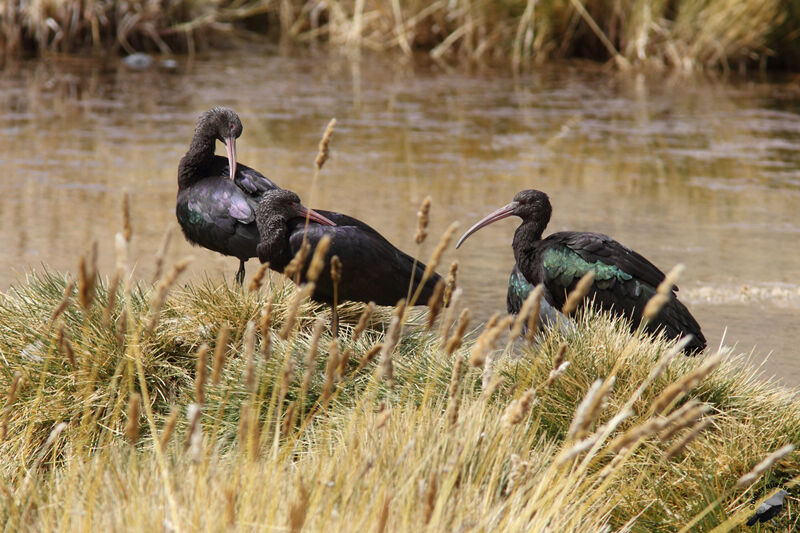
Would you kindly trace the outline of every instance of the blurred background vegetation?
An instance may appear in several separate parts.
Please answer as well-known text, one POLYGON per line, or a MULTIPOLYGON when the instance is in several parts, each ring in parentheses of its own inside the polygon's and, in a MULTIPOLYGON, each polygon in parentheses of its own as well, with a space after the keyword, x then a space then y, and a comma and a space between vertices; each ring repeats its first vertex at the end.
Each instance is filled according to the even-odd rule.
POLYGON ((578 58, 612 62, 624 69, 632 66, 686 70, 714 69, 739 71, 754 68, 796 68, 800 62, 800 3, 792 0, 550 0, 238 0, 149 0, 127 1, 93 0, 10 0, 0 5, 0 49, 6 58, 52 54, 129 54, 135 52, 188 53, 230 46, 244 39, 268 40, 286 46, 326 46, 376 50, 407 56, 426 54, 437 61, 452 65, 506 65, 517 69, 552 60, 578 58))

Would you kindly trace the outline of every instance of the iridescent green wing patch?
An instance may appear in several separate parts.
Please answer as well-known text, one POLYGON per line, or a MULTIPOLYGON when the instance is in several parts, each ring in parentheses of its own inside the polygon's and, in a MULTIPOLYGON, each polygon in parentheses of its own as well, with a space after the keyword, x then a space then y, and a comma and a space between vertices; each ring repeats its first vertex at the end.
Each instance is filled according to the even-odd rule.
POLYGON ((512 270, 508 283, 507 298, 507 310, 511 313, 518 313, 534 286, 529 283, 516 266, 512 270))
POLYGON ((607 264, 600 261, 594 262, 588 262, 577 253, 565 246, 556 246, 546 250, 543 257, 543 265, 547 281, 555 283, 561 287, 566 288, 586 274, 589 270, 593 270, 595 275, 595 286, 601 290, 610 288, 616 283, 620 283, 631 280, 633 277, 616 266, 607 264))

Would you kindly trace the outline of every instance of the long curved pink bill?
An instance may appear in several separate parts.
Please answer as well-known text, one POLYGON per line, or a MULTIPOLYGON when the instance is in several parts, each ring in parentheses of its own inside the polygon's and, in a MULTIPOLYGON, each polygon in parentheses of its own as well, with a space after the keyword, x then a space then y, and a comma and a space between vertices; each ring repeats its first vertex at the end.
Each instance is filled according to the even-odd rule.
POLYGON ((320 224, 330 226, 337 226, 334 222, 313 210, 301 205, 299 208, 300 215, 305 218, 308 218, 320 224))
POLYGON ((229 162, 229 176, 231 180, 233 180, 236 172, 236 168, 237 164, 236 159, 236 141, 235 137, 227 137, 225 140, 226 151, 229 162))
POLYGON ((476 223, 465 232, 456 244, 456 248, 459 248, 462 243, 472 234, 484 227, 497 221, 508 217, 512 215, 514 210, 518 204, 517 202, 512 202, 502 207, 487 215, 482 219, 476 223))

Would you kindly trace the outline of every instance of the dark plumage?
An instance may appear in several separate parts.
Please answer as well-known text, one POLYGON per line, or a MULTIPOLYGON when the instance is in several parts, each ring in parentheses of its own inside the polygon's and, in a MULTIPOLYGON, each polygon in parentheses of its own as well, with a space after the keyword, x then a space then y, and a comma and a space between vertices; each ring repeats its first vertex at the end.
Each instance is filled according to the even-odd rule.
POLYGON ((764 523, 778 515, 783 508, 784 498, 789 493, 785 490, 779 490, 779 491, 759 506, 755 513, 747 522, 747 526, 752 526, 759 522, 764 523))
MULTIPOLYGON (((530 285, 544 284, 544 299, 556 309, 561 309, 580 278, 589 270, 594 270, 595 279, 586 301, 592 301, 602 309, 631 319, 633 331, 641 321, 643 308, 665 276, 659 269, 641 255, 603 234, 587 232, 557 232, 543 239, 542 234, 551 217, 552 207, 546 194, 536 190, 526 190, 517 194, 511 203, 486 216, 467 231, 458 242, 457 247, 472 233, 491 223, 513 215, 522 218, 522 223, 514 233, 513 246, 516 263, 515 267, 530 285)), ((670 297, 657 316, 645 328, 652 333, 662 331, 671 339, 692 335, 686 349, 690 354, 704 350, 706 342, 699 326, 688 310, 675 296, 678 287, 673 287, 670 297)), ((510 312, 518 312, 523 298, 519 291, 524 291, 524 286, 512 273, 507 301, 510 312)))
POLYGON ((259 236, 255 221, 255 210, 264 192, 278 188, 275 184, 257 171, 236 162, 236 139, 242 134, 242 125, 236 113, 226 108, 216 107, 200 115, 189 149, 179 163, 176 215, 186 238, 192 243, 226 255, 237 257, 241 261, 235 280, 241 285, 245 275, 244 262, 251 257, 255 257, 259 236), (228 158, 214 155, 217 140, 225 142, 228 158))
MULTIPOLYGON (((333 222, 335 226, 323 225, 312 221, 308 226, 307 239, 313 250, 324 235, 331 236, 331 243, 326 257, 325 266, 318 280, 312 298, 329 304, 333 303, 333 284, 330 273, 330 258, 337 255, 342 263, 342 275, 338 296, 339 301, 348 300, 366 302, 372 301, 379 305, 393 305, 406 296, 413 271, 416 283, 421 279, 425 268, 425 264, 417 263, 414 268, 414 259, 396 248, 370 226, 352 217, 340 213, 320 210, 316 212, 333 222)), ((276 190, 266 192, 256 211, 256 220, 262 239, 257 249, 259 259, 263 262, 269 262, 270 268, 281 273, 300 248, 303 238, 305 216, 299 198, 292 191, 276 190)), ((431 278, 427 280, 418 299, 418 303, 426 303, 431 296, 435 285, 440 278, 435 272, 431 278)), ((305 280, 305 268, 301 276, 301 281, 305 280)))

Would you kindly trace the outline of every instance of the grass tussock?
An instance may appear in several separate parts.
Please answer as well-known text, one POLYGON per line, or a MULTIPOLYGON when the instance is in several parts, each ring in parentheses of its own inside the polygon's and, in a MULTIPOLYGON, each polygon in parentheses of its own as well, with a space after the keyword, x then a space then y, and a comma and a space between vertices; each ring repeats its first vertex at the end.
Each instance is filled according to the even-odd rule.
POLYGON ((231 3, 184 0, 121 4, 104 0, 84 3, 67 0, 28 2, 17 0, 0 5, 0 48, 8 54, 59 52, 75 53, 89 49, 131 52, 137 50, 168 52, 192 51, 230 41, 232 35, 263 35, 287 44, 306 45, 324 43, 348 49, 359 48, 390 52, 410 57, 421 50, 437 61, 449 64, 504 64, 519 69, 549 60, 579 57, 613 62, 622 69, 635 65, 682 69, 743 67, 764 62, 773 55, 784 65, 800 55, 795 32, 800 13, 789 0, 638 0, 617 3, 606 0, 573 0, 447 1, 395 0, 387 2, 357 0, 320 2, 248 0, 231 3))
POLYGON ((626 324, 601 314, 577 313, 575 329, 538 334, 533 345, 504 346, 498 335, 510 322, 502 319, 462 340, 469 313, 451 307, 428 329, 427 316, 358 305, 340 306, 338 339, 330 337, 330 310, 303 300, 295 307, 295 286, 268 278, 259 290, 248 291, 208 282, 167 287, 98 281, 84 307, 76 285, 60 274, 35 272, 0 297, 0 387, 5 399, 2 410, 0 522, 8 529, 243 530, 485 531, 711 531, 738 530, 758 502, 780 486, 790 490, 788 509, 777 520, 783 531, 800 526, 795 506, 800 454, 785 445, 800 442, 800 400, 790 391, 757 379, 741 358, 725 352, 687 359, 667 342, 629 334, 626 324))

